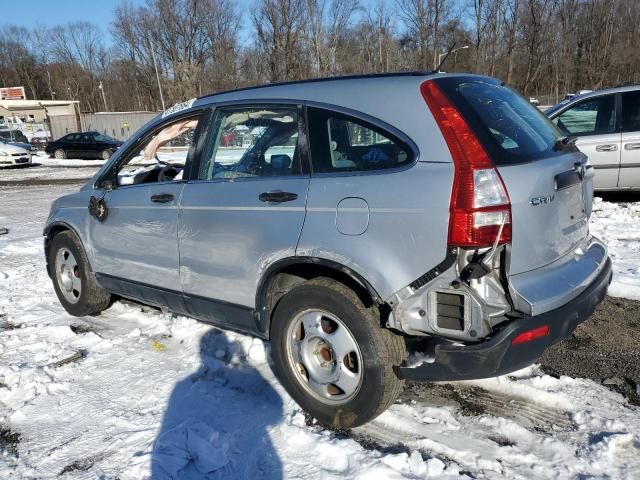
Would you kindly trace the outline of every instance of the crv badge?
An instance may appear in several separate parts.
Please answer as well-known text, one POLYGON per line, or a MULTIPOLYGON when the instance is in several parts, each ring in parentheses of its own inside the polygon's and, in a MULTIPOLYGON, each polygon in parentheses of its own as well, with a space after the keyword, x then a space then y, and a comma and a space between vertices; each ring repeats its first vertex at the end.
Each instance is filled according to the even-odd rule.
POLYGON ((534 206, 551 203, 554 199, 556 194, 552 194, 554 195, 544 196, 532 197, 529 203, 534 206))

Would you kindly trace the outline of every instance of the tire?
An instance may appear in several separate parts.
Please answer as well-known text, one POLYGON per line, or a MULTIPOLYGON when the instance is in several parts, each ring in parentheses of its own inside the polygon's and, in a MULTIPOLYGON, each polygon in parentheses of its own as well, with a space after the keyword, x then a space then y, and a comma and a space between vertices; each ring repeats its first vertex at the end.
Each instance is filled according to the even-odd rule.
POLYGON ((111 151, 107 149, 106 149, 102 151, 101 150, 100 157, 103 160, 107 160, 109 159, 111 155, 111 151))
POLYGON ((95 315, 108 308, 111 302, 111 294, 98 285, 90 270, 88 261, 81 243, 74 233, 65 231, 55 235, 51 242, 48 255, 49 273, 59 300, 68 313, 75 316, 95 315))
POLYGON ((62 149, 56 149, 53 153, 53 157, 57 159, 66 159, 66 152, 62 149))
POLYGON ((328 278, 321 278, 309 281, 295 287, 282 298, 274 311, 271 329, 272 352, 275 373, 292 398, 321 425, 333 429, 352 428, 363 424, 378 416, 394 402, 402 391, 404 383, 393 371, 393 366, 402 364, 405 359, 406 351, 403 338, 380 326, 379 313, 375 307, 366 308, 355 293, 344 285, 328 278), (353 344, 357 348, 341 358, 341 352, 349 351, 353 344))

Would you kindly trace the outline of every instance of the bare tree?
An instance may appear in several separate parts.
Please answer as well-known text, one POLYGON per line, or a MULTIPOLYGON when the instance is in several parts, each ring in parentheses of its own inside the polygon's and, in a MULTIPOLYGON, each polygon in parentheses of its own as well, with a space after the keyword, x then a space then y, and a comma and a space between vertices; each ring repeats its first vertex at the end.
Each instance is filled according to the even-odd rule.
POLYGON ((252 13, 252 19, 256 32, 257 47, 268 57, 269 81, 278 81, 288 79, 302 78, 304 64, 302 42, 304 35, 305 0, 260 0, 252 13))

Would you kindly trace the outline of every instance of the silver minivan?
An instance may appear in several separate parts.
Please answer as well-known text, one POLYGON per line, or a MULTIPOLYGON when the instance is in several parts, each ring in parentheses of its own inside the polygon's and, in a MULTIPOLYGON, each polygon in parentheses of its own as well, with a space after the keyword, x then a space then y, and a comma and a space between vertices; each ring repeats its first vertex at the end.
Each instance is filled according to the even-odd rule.
POLYGON ((636 85, 586 92, 561 102, 545 112, 564 134, 573 137, 578 148, 587 155, 591 164, 596 170, 593 187, 597 190, 640 190, 640 86, 636 85))
POLYGON ((536 108, 498 80, 475 75, 406 73, 310 80, 228 91, 177 104, 140 130, 108 160, 92 180, 79 191, 54 201, 44 232, 48 271, 62 305, 73 315, 96 315, 121 296, 270 340, 274 370, 293 399, 322 425, 353 428, 379 415, 397 399, 405 381, 460 380, 498 376, 532 364, 546 348, 564 338, 589 317, 606 292, 612 273, 606 247, 589 233, 594 173, 585 156, 536 108))

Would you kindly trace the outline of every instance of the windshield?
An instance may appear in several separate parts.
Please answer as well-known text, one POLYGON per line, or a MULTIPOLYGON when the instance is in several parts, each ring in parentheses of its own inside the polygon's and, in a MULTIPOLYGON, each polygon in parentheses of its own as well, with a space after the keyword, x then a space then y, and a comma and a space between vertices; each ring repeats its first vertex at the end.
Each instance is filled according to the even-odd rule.
POLYGON ((496 165, 505 165, 528 162, 537 159, 557 155, 554 146, 557 140, 564 135, 538 109, 506 85, 494 79, 479 77, 456 76, 437 79, 438 84, 456 106, 487 151, 496 165))

